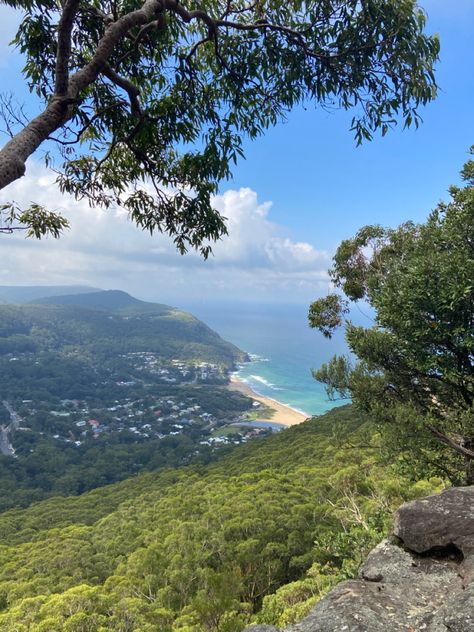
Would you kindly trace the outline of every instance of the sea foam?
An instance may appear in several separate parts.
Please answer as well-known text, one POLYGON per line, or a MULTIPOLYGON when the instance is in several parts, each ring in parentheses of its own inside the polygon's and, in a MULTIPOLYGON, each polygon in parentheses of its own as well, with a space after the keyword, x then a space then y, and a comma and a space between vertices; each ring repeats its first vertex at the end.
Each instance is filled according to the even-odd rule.
POLYGON ((262 384, 268 388, 279 391, 283 390, 285 390, 281 388, 270 382, 263 377, 258 375, 250 375, 249 378, 262 384))

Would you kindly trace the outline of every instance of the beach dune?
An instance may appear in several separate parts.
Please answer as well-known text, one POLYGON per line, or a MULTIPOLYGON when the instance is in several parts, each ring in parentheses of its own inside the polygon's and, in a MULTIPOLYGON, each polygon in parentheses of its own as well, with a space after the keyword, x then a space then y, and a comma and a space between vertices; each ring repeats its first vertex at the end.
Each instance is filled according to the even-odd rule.
POLYGON ((245 383, 240 380, 235 376, 231 376, 228 388, 240 392, 254 400, 260 402, 266 407, 272 409, 273 413, 262 416, 261 421, 269 421, 286 426, 291 426, 299 424, 309 418, 304 414, 271 398, 265 397, 257 393, 245 383))

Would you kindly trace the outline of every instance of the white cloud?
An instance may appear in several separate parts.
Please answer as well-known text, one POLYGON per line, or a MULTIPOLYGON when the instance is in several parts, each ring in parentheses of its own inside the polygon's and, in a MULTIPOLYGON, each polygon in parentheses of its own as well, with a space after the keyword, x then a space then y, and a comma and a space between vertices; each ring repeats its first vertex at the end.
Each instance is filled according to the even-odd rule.
POLYGON ((180 257, 170 238, 160 235, 151 236, 135 227, 122 210, 106 211, 90 208, 86 202, 77 202, 69 196, 61 196, 54 183, 54 176, 32 162, 25 178, 14 183, 0 197, 0 201, 14 199, 22 205, 34 201, 61 212, 70 219, 72 229, 57 241, 51 238, 38 242, 18 235, 0 237, 3 254, 0 270, 0 284, 89 284, 102 287, 123 289, 149 299, 175 301, 197 298, 244 298, 252 300, 307 300, 328 286, 326 270, 329 266, 329 255, 308 243, 293 241, 287 229, 271 221, 271 202, 260 203, 255 192, 250 189, 229 190, 215 198, 215 206, 227 219, 229 235, 213 247, 214 255, 205 262, 194 251, 180 257))

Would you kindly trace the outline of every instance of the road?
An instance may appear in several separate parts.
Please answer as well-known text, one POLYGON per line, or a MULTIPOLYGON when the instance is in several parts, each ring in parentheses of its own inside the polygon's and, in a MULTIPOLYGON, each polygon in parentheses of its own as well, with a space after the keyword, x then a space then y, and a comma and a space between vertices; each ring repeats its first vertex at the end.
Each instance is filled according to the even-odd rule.
POLYGON ((19 427, 20 427, 21 417, 17 414, 8 401, 4 400, 2 402, 4 406, 10 414, 10 423, 7 425, 0 425, 0 452, 6 456, 15 456, 15 449, 14 449, 10 439, 10 434, 19 427))

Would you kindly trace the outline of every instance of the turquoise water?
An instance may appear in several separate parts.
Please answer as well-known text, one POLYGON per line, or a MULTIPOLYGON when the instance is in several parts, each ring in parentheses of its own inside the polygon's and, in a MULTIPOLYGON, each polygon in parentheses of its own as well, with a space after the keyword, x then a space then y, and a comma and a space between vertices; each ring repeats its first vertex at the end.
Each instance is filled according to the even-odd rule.
POLYGON ((308 415, 320 414, 335 406, 345 402, 332 402, 328 400, 324 388, 312 378, 311 369, 316 368, 335 354, 345 352, 345 346, 342 335, 337 335, 332 341, 327 341, 318 333, 307 326, 307 305, 261 306, 236 304, 230 305, 189 304, 178 306, 190 311, 216 331, 225 339, 252 355, 252 361, 242 366, 237 375, 255 391, 264 396, 273 398, 308 415))

